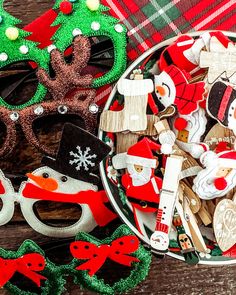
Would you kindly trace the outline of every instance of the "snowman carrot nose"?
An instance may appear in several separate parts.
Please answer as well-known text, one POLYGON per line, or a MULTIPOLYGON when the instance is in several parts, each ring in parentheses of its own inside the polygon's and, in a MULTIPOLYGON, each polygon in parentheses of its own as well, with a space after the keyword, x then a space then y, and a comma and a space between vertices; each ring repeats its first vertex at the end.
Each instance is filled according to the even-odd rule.
POLYGON ((160 86, 156 86, 156 91, 162 96, 164 96, 166 92, 164 87, 160 86))
POLYGON ((31 173, 27 173, 26 176, 30 179, 32 180, 37 184, 43 189, 50 191, 54 191, 58 188, 58 184, 56 180, 52 178, 45 178, 41 176, 37 176, 31 173))

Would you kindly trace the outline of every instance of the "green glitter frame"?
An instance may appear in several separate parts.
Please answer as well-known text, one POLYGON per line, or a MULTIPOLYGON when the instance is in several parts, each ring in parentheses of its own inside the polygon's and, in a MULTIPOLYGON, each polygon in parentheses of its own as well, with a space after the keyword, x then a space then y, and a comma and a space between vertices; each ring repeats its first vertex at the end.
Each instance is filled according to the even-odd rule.
MULTIPOLYGON (((5 53, 8 57, 6 61, 0 61, 0 69, 7 66, 17 62, 24 61, 33 61, 37 63, 39 67, 46 69, 48 71, 50 59, 50 54, 46 49, 44 50, 38 48, 37 43, 24 39, 30 34, 22 29, 17 28, 19 32, 19 37, 15 40, 9 40, 5 34, 5 30, 10 27, 15 27, 15 25, 20 23, 21 21, 11 15, 4 10, 3 5, 4 0, 0 0, 0 15, 2 19, 0 23, 0 32, 1 36, 0 49, 0 54, 5 53), (28 53, 24 54, 20 52, 20 46, 28 46, 28 53)), ((9 104, 0 96, 0 105, 12 110, 22 109, 33 104, 41 102, 44 98, 47 92, 47 90, 43 85, 39 83, 37 87, 37 91, 35 92, 34 96, 25 103, 20 105, 13 105, 9 104)))
MULTIPOLYGON (((140 244, 138 250, 130 255, 139 259, 139 263, 133 263, 133 267, 130 274, 126 279, 122 279, 116 282, 112 285, 106 284, 103 279, 100 279, 95 275, 91 277, 87 271, 76 270, 77 266, 83 263, 83 261, 78 261, 77 259, 73 259, 69 264, 63 265, 56 265, 46 258, 45 258, 46 262, 45 269, 39 273, 46 277, 45 286, 41 287, 41 291, 40 295, 59 295, 66 290, 64 287, 66 283, 66 277, 73 276, 75 284, 87 289, 103 294, 111 294, 124 293, 136 286, 147 277, 150 267, 152 254, 148 251, 140 244)), ((79 233, 74 241, 86 241, 97 245, 108 244, 123 236, 134 236, 133 232, 125 225, 121 225, 113 234, 112 236, 101 241, 98 239, 86 233, 79 233)), ((45 253, 36 243, 30 240, 26 240, 17 251, 8 251, 0 248, 0 257, 6 259, 16 259, 26 254, 34 253, 38 253, 45 257, 45 253)), ((12 294, 17 295, 39 295, 37 293, 22 290, 10 282, 7 282, 4 287, 12 294)))
MULTIPOLYGON (((127 30, 125 26, 119 23, 119 21, 115 18, 103 13, 109 9, 109 8, 100 4, 98 11, 90 11, 86 4, 86 0, 76 0, 70 3, 73 5, 73 12, 67 16, 60 11, 53 25, 54 26, 62 24, 53 37, 55 46, 62 52, 66 50, 72 43, 74 38, 73 31, 75 29, 79 29, 84 36, 91 37, 99 37, 103 36, 108 37, 111 39, 114 46, 114 63, 112 69, 107 73, 100 77, 93 80, 92 86, 96 88, 113 82, 119 78, 126 69, 127 57, 126 49, 127 41, 127 30), (100 30, 94 31, 91 27, 92 22, 98 22, 100 25, 100 30), (122 32, 118 32, 114 29, 117 24, 122 30, 122 32)), ((62 0, 57 0, 54 6, 54 9, 58 9, 62 0)))
MULTIPOLYGON (((130 274, 126 279, 122 279, 116 282, 112 285, 105 283, 103 279, 100 279, 95 275, 91 277, 87 271, 79 271, 74 268, 83 263, 83 261, 79 262, 77 259, 73 259, 73 261, 67 266, 67 270, 68 274, 74 276, 74 283, 82 285, 86 289, 103 294, 111 294, 124 293, 135 287, 142 281, 147 277, 149 270, 151 262, 151 252, 146 250, 140 243, 139 249, 130 256, 136 257, 141 261, 138 263, 133 263, 133 267, 130 274)), ((113 241, 123 236, 134 236, 133 232, 125 225, 121 225, 113 234, 112 236, 105 239, 101 241, 86 233, 79 233, 76 237, 75 241, 84 241, 92 243, 98 246, 104 244, 109 244, 113 241)))
MULTIPOLYGON (((110 38, 114 46, 114 63, 112 69, 107 73, 100 77, 94 79, 92 85, 95 88, 111 83, 118 79, 126 69, 127 58, 126 53, 127 38, 126 37, 127 30, 124 25, 120 24, 116 18, 102 13, 110 9, 100 4, 98 11, 90 11, 86 4, 86 0, 77 0, 72 3, 73 7, 73 12, 67 16, 60 11, 53 25, 54 26, 61 25, 53 37, 54 45, 62 52, 66 50, 73 42, 74 36, 72 32, 75 29, 80 29, 83 35, 90 37, 97 37, 105 36, 110 38), (90 27, 93 22, 97 22, 101 25, 99 30, 94 30, 90 27), (116 25, 118 25, 121 32, 116 31, 116 25)), ((2 17, 2 21, 0 21, 0 32, 2 39, 0 45, 0 53, 6 53, 8 57, 6 61, 0 61, 0 69, 20 61, 32 61, 38 64, 38 68, 42 68, 49 72, 50 54, 47 49, 38 49, 37 43, 24 39, 31 34, 19 28, 19 37, 15 40, 9 40, 4 31, 9 27, 14 27, 21 22, 21 21, 11 15, 4 10, 3 5, 4 0, 0 0, 0 16, 2 17), (26 54, 21 53, 19 49, 21 46, 27 46, 28 50, 26 54)), ((12 105, 8 103, 0 96, 0 105, 12 110, 21 110, 28 106, 39 103, 43 101, 47 92, 46 87, 39 82, 34 96, 25 103, 18 105, 12 105)), ((53 8, 58 9, 62 0, 57 0, 53 8)))
MULTIPOLYGON (((61 269, 47 259, 46 260, 46 265, 44 270, 39 273, 49 279, 45 281, 45 286, 41 287, 41 291, 40 295, 57 295, 61 294, 65 290, 64 286, 66 282, 61 273, 61 269)), ((30 240, 25 240, 17 251, 7 251, 1 248, 0 249, 0 257, 7 259, 15 259, 20 257, 26 254, 34 253, 38 253, 45 257, 44 251, 34 242, 30 240)), ((7 282, 4 288, 8 290, 11 294, 18 295, 38 295, 37 293, 28 291, 21 290, 20 288, 14 285, 10 282, 7 282)))

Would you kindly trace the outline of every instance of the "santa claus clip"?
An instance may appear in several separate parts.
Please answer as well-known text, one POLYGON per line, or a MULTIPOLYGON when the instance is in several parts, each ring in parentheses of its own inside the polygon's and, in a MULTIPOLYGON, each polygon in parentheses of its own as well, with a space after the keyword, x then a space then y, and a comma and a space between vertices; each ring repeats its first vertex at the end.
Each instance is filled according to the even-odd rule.
POLYGON ((142 234, 139 224, 138 218, 136 210, 148 213, 153 213, 157 211, 159 205, 160 191, 162 187, 162 178, 155 176, 155 170, 158 166, 159 162, 158 158, 153 155, 153 151, 160 151, 161 146, 158 144, 147 138, 144 138, 132 146, 128 149, 127 153, 118 154, 113 157, 112 161, 115 169, 127 169, 127 173, 123 174, 121 181, 123 186, 126 191, 127 200, 132 207, 137 228, 142 234))

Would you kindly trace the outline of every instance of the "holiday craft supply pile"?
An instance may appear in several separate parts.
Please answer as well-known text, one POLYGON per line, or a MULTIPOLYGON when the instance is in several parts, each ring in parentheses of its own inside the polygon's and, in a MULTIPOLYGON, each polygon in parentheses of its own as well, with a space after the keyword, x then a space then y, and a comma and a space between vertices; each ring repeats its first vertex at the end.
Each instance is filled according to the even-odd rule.
POLYGON ((101 166, 102 175, 106 190, 119 215, 143 241, 149 245, 154 252, 163 255, 169 252, 191 264, 196 264, 202 261, 206 261, 214 263, 233 260, 235 256, 235 188, 236 184, 235 177, 236 166, 235 135, 236 118, 235 113, 235 44, 226 34, 217 31, 203 33, 194 38, 189 35, 177 36, 173 42, 160 51, 160 47, 141 58, 118 82, 116 91, 109 100, 100 118, 100 138, 114 148, 111 153, 101 166))
POLYGON ((100 4, 98 0, 57 0, 54 7, 23 29, 15 27, 20 22, 5 11, 1 0, 0 15, 0 33, 2 40, 0 47, 0 68, 3 75, 23 75, 0 91, 0 119, 7 129, 0 151, 0 157, 8 159, 14 155, 19 125, 28 142, 43 154, 42 165, 32 172, 26 174, 27 178, 18 188, 14 187, 5 170, 0 172, 0 197, 2 204, 0 215, 0 226, 8 224, 14 215, 15 203, 19 204, 25 220, 34 230, 43 235, 60 239, 75 237, 75 241, 67 244, 72 260, 67 263, 56 264, 49 259, 47 251, 28 239, 15 251, 0 249, 0 285, 13 294, 49 294, 58 295, 64 292, 68 276, 73 278, 74 284, 104 294, 125 293, 146 278, 151 264, 151 251, 163 256, 168 252, 177 255, 193 266, 203 260, 229 261, 236 257, 235 244, 236 240, 235 223, 236 152, 234 143, 236 128, 236 76, 235 43, 222 32, 206 32, 195 38, 189 35, 180 36, 160 51, 150 53, 127 75, 120 77, 126 69, 126 28, 116 19, 106 14, 108 8, 100 4), (73 225, 52 227, 35 212, 35 204, 42 201, 80 205, 81 213, 73 225), (42 143, 36 133, 35 121, 48 118, 53 115, 64 118, 78 116, 80 124, 61 123, 61 135, 57 150, 42 143), (112 284, 106 282, 99 272, 108 260, 128 268, 129 274, 112 284), (117 218, 117 213, 127 225, 121 225, 110 238, 100 240, 88 234, 97 226, 104 227, 117 218), (117 93, 111 97, 102 112, 96 89, 118 80, 117 93), (24 84, 33 81, 38 81, 36 92, 24 103, 13 93, 24 84), (11 67, 21 61, 27 62, 26 68, 11 67), (103 189, 98 169, 100 164, 103 189), (100 140, 95 134, 100 128, 100 140), (15 279, 19 274, 25 279, 15 279))

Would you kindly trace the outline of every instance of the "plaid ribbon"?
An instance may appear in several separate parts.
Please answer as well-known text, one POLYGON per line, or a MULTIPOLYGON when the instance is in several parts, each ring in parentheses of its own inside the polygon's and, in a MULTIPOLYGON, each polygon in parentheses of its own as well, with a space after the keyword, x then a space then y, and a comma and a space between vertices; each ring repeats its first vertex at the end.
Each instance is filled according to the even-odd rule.
MULTIPOLYGON (((128 57, 130 62, 134 60, 146 51, 158 43, 182 33, 213 29, 218 30, 236 31, 235 13, 236 13, 236 0, 146 0, 101 0, 102 4, 109 6, 111 9, 109 13, 113 16, 120 19, 128 29, 128 33, 129 41, 127 51, 128 57)), ((100 100, 105 101, 108 93, 112 90, 110 86, 99 92, 100 100)))

